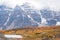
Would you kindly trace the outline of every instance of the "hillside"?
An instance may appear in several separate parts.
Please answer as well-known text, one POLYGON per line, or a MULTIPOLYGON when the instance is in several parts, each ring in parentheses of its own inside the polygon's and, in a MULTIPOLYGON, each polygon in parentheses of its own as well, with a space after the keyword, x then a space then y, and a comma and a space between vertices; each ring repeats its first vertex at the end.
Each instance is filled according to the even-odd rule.
POLYGON ((0 29, 0 34, 2 32, 4 34, 11 34, 22 35, 23 36, 23 40, 25 39, 26 40, 30 39, 31 40, 37 40, 35 39, 42 40, 46 39, 45 40, 47 39, 48 40, 52 39, 50 40, 60 39, 60 26, 46 26, 42 27, 28 27, 17 29, 7 30, 3 30, 1 31, 0 29))

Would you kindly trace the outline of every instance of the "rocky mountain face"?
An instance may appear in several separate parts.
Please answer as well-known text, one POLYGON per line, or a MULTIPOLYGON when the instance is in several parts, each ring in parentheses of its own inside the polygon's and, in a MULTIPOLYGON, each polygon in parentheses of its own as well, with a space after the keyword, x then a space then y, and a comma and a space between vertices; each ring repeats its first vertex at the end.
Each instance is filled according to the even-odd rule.
POLYGON ((4 5, 0 5, 0 30, 6 30, 15 28, 19 28, 27 26, 54 26, 58 23, 56 22, 60 22, 60 12, 59 11, 55 11, 47 8, 44 8, 39 10, 35 9, 31 6, 28 5, 28 4, 25 4, 21 5, 20 6, 18 5, 17 4, 15 8, 10 8, 4 5))

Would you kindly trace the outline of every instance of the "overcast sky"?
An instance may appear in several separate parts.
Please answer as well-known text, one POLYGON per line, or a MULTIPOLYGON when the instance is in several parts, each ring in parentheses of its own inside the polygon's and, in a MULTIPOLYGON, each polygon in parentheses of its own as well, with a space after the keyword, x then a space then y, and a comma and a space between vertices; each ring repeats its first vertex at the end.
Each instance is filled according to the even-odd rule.
POLYGON ((23 3, 28 2, 32 4, 32 5, 38 9, 42 8, 43 7, 50 7, 54 9, 58 9, 57 10, 59 9, 60 11, 60 0, 0 0, 0 4, 3 4, 11 7, 15 7, 18 3, 18 5, 22 5, 23 3))

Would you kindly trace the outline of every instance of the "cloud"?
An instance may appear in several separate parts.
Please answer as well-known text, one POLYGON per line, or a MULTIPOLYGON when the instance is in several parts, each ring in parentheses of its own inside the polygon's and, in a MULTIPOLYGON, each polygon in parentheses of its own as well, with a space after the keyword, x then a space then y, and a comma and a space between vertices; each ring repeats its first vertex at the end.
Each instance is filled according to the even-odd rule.
POLYGON ((0 4, 3 4, 10 7, 14 8, 15 6, 20 4, 20 5, 26 1, 22 0, 4 0, 2 1, 0 0, 1 3, 0 4))
POLYGON ((35 0, 40 3, 38 4, 42 3, 44 6, 48 6, 54 9, 59 10, 60 10, 60 0, 35 0))
POLYGON ((1 1, 0 5, 1 3, 5 5, 13 8, 17 5, 21 5, 26 2, 31 3, 31 5, 38 9, 39 9, 43 7, 41 3, 40 4, 37 2, 33 0, 4 0, 2 1, 0 0, 1 1))
POLYGON ((9 7, 13 7, 14 8, 17 4, 20 5, 26 2, 28 2, 32 4, 32 5, 38 9, 39 9, 46 6, 49 7, 50 7, 54 9, 60 9, 60 5, 58 4, 60 4, 60 0, 0 0, 0 4, 3 4, 9 6, 9 7))

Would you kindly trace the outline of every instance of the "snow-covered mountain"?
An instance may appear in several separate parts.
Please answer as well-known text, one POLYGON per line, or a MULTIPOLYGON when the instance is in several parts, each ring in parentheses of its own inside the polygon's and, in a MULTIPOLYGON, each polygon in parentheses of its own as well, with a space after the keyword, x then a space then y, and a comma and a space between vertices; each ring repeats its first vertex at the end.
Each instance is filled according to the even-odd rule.
POLYGON ((57 22, 60 22, 60 12, 56 11, 46 8, 44 8, 40 10, 34 9, 31 5, 27 4, 23 4, 23 5, 18 6, 20 5, 16 5, 16 7, 14 8, 10 8, 4 5, 0 5, 0 29, 3 30, 11 29, 15 28, 19 28, 27 26, 53 26, 57 24, 57 22))

